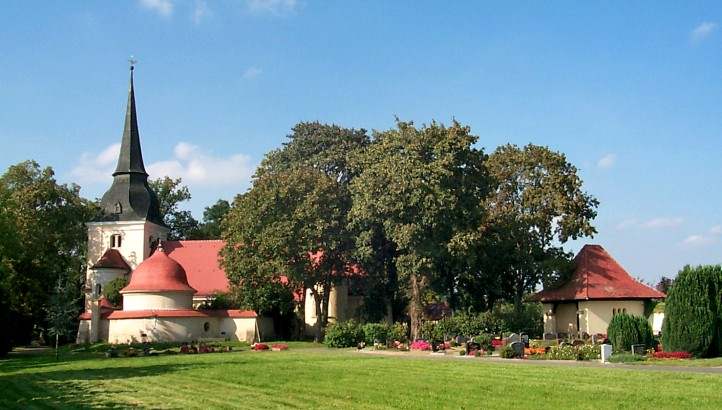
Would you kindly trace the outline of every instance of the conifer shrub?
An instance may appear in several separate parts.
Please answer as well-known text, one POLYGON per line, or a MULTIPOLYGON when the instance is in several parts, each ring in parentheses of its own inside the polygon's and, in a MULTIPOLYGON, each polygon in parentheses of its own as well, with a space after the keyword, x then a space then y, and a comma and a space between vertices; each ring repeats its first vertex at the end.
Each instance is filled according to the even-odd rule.
POLYGON ((645 347, 651 347, 653 343, 653 335, 651 326, 646 318, 639 316, 635 316, 622 313, 614 316, 610 322, 607 332, 610 341, 615 351, 619 352, 626 351, 631 351, 632 345, 639 344, 645 345, 645 347))
POLYGON ((665 351, 679 351, 688 352, 697 357, 713 357, 722 354, 722 265, 711 266, 685 267, 681 270, 667 296, 665 303, 665 316, 662 329, 662 344, 665 351))

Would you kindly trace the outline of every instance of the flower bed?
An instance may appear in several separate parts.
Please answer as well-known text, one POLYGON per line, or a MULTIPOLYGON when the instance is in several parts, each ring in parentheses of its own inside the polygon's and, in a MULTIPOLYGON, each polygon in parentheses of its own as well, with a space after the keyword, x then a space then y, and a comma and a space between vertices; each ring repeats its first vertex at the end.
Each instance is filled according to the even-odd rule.
POLYGON ((675 352, 666 352, 660 351, 652 353, 652 357, 656 359, 688 359, 692 357, 691 353, 681 351, 675 352))
POLYGON ((279 343, 271 345, 271 350, 274 351, 279 351, 288 350, 288 345, 286 344, 279 343))
POLYGON ((258 351, 268 350, 269 348, 270 347, 266 344, 262 343, 255 343, 252 347, 253 350, 258 351))
POLYGON ((431 344, 428 342, 420 339, 415 341, 410 346, 411 350, 417 350, 426 351, 431 350, 431 344))

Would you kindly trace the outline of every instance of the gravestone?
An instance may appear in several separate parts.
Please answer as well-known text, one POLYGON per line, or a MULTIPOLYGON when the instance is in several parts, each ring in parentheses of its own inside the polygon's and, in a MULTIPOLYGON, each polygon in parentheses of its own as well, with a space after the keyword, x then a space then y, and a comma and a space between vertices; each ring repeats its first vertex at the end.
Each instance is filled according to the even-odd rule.
POLYGON ((524 343, 520 341, 516 341, 512 343, 511 342, 510 346, 514 351, 516 357, 523 357, 524 351, 524 343))
POLYGON ((515 333, 511 333, 507 338, 507 343, 511 343, 518 342, 521 340, 520 335, 515 333))
POLYGON ((601 356, 600 360, 603 364, 604 363, 608 362, 612 354, 612 345, 608 344, 602 344, 601 347, 601 356))
POLYGON ((644 355, 646 351, 645 348, 647 347, 643 344, 635 344, 631 346, 632 352, 633 354, 640 355, 644 355))
POLYGON ((554 333, 544 333, 543 336, 543 340, 555 340, 557 339, 557 335, 554 333))

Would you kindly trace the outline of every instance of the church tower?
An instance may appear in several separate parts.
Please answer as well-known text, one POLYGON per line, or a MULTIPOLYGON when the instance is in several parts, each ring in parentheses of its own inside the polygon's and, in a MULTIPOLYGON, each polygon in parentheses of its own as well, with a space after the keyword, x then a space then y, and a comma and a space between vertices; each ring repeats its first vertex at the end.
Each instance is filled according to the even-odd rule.
MULTIPOLYGON (((118 163, 113 176, 113 183, 100 201, 101 215, 94 221, 87 223, 88 233, 88 268, 86 273, 85 302, 86 312, 82 315, 78 338, 79 342, 87 341, 93 342, 107 338, 107 329, 102 329, 100 317, 112 307, 102 298, 102 291, 109 282, 119 277, 127 276, 144 260, 150 256, 155 243, 166 239, 169 229, 163 224, 159 209, 158 197, 148 184, 148 176, 143 162, 137 118, 134 91, 134 65, 130 65, 130 81, 126 115, 118 163)), ((101 322, 107 324, 107 319, 101 322)))

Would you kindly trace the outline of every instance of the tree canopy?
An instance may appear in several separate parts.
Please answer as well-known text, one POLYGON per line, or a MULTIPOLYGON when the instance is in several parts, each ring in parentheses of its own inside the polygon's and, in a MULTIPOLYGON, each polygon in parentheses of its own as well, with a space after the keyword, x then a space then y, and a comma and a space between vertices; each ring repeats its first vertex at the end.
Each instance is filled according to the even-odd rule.
POLYGON ((179 205, 191 199, 191 194, 187 186, 183 185, 181 178, 174 179, 166 176, 166 177, 150 180, 149 185, 155 192, 158 198, 160 214, 163 219, 164 224, 170 229, 168 233, 168 240, 179 240, 188 239, 198 228, 199 223, 192 215, 190 211, 181 209, 179 205))
POLYGON ((98 211, 94 204, 80 197, 78 185, 58 184, 50 167, 42 168, 35 161, 25 161, 10 167, 0 178, 0 294, 4 295, 0 318, 10 323, 4 329, 13 329, 13 332, 1 332, 13 338, 12 343, 29 343, 34 332, 49 328, 46 313, 59 278, 66 278, 75 296, 79 299, 85 264, 86 240, 85 222, 94 218, 98 211))

